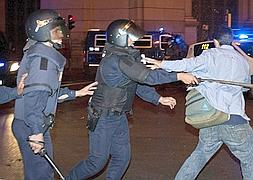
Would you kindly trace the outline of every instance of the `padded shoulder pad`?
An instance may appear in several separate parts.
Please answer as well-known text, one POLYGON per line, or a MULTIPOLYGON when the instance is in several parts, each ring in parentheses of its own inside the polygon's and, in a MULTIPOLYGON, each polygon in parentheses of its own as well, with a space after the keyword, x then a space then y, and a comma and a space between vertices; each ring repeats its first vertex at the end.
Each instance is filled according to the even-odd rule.
POLYGON ((126 57, 127 58, 121 58, 119 61, 119 67, 123 73, 127 76, 132 80, 141 83, 143 83, 145 79, 146 79, 149 74, 151 70, 147 68, 146 67, 145 65, 140 62, 136 62, 126 57))
POLYGON ((29 67, 28 76, 25 82, 25 85, 24 94, 29 92, 38 90, 41 91, 47 91, 51 93, 51 94, 58 88, 59 78, 60 73, 57 68, 56 64, 55 64, 47 59, 46 58, 37 56, 38 57, 33 57, 33 59, 28 62, 27 60, 27 64, 23 64, 23 66, 27 66, 29 67))
POLYGON ((27 56, 30 57, 38 56, 47 59, 52 62, 58 67, 59 71, 63 71, 64 66, 66 62, 66 60, 64 56, 59 52, 53 48, 51 47, 49 47, 41 43, 37 43, 29 48, 27 52, 27 56))

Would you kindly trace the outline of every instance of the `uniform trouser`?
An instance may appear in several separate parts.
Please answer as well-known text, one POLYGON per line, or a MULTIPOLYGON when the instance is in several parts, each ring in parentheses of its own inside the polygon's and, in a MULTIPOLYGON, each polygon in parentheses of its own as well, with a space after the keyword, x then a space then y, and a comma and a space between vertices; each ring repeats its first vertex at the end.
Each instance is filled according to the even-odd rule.
POLYGON ((89 154, 87 159, 79 162, 70 172, 66 179, 69 180, 82 180, 92 176, 96 174, 104 168, 108 161, 110 154, 111 158, 109 164, 108 171, 106 179, 115 180, 120 180, 127 168, 130 160, 130 140, 129 135, 128 122, 125 114, 121 115, 115 115, 111 113, 107 115, 102 115, 98 121, 97 127, 94 132, 89 132, 89 154))
MULTIPOLYGON (((15 137, 18 143, 22 157, 23 161, 24 171, 24 179, 27 180, 53 180, 54 178, 54 174, 53 170, 49 164, 46 160, 46 159, 37 154, 37 155, 34 154, 29 145, 27 141, 26 141, 29 135, 31 135, 31 129, 27 126, 25 125, 24 121, 15 119, 14 120, 12 124, 12 130, 15 137)), ((51 138, 49 133, 46 133, 44 137, 45 144, 45 148, 49 156, 52 158, 53 151, 52 150, 52 145, 51 138)))
POLYGON ((198 144, 196 148, 184 163, 176 175, 175 180, 192 180, 196 178, 202 169, 209 160, 219 149, 223 143, 227 145, 232 154, 240 160, 240 162, 243 178, 245 180, 253 180, 253 132, 251 127, 248 122, 243 124, 233 125, 220 125, 212 127, 200 129, 199 136, 199 140, 198 144))

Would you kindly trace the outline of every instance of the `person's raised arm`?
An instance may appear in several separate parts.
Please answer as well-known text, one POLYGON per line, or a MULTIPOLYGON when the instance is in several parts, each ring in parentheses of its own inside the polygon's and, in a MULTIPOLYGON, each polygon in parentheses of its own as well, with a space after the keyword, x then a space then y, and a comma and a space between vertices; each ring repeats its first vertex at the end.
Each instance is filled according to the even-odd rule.
POLYGON ((232 44, 235 49, 246 59, 247 59, 247 60, 249 64, 250 70, 250 74, 253 75, 253 58, 247 55, 234 41, 232 44))

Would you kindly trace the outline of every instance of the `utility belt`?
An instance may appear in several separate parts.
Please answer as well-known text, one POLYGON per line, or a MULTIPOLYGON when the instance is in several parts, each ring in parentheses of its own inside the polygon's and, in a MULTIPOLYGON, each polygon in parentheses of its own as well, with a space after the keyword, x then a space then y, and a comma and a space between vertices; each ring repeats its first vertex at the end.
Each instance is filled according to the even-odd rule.
POLYGON ((94 131, 95 131, 96 126, 100 117, 103 116, 111 116, 109 115, 116 116, 120 116, 124 114, 125 113, 127 113, 122 111, 121 112, 110 109, 101 108, 99 107, 95 107, 90 103, 89 102, 87 109, 88 113, 88 117, 87 121, 86 128, 93 132, 94 131))
POLYGON ((97 106, 92 105, 94 104, 89 103, 88 106, 95 111, 99 112, 101 116, 104 115, 102 116, 107 116, 111 115, 120 116, 125 113, 128 113, 124 111, 120 111, 113 108, 105 108, 97 106))
POLYGON ((101 109, 97 111, 101 111, 101 117, 102 115, 105 116, 111 116, 109 115, 118 116, 122 116, 120 115, 124 114, 124 112, 120 112, 107 109, 101 109))

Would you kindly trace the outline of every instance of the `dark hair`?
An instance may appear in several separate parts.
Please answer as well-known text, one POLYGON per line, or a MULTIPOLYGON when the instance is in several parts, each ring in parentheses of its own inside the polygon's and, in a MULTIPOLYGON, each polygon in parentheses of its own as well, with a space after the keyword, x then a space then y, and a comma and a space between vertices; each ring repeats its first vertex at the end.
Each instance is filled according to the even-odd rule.
POLYGON ((233 40, 233 36, 232 29, 228 27, 224 26, 220 26, 220 28, 219 26, 215 32, 214 31, 213 38, 216 39, 220 44, 221 45, 231 45, 231 44, 233 40))

